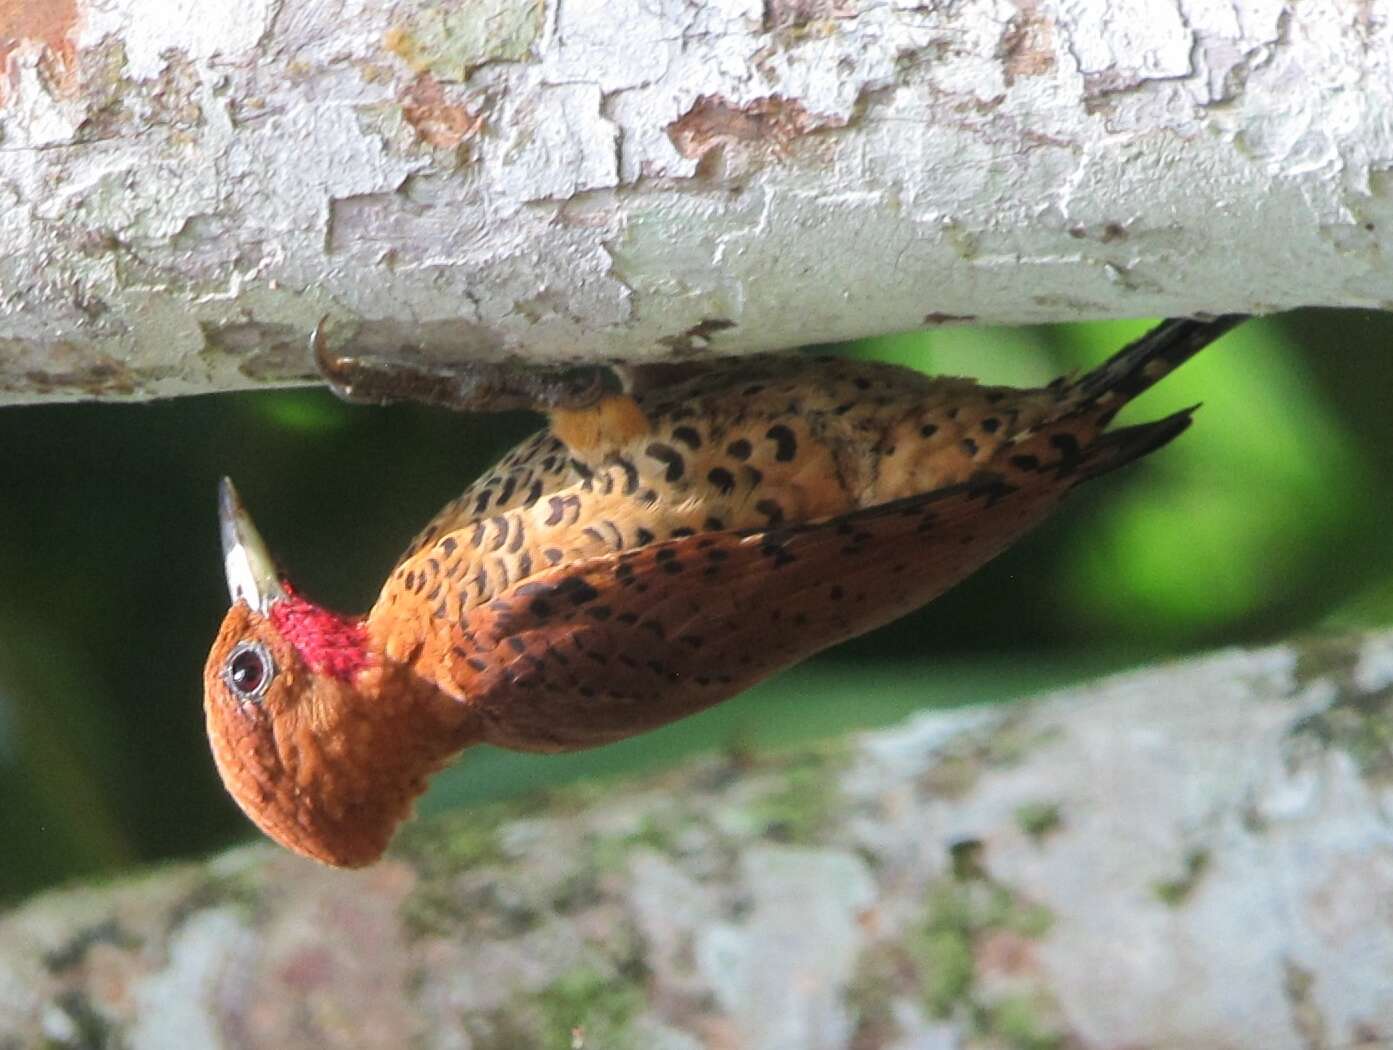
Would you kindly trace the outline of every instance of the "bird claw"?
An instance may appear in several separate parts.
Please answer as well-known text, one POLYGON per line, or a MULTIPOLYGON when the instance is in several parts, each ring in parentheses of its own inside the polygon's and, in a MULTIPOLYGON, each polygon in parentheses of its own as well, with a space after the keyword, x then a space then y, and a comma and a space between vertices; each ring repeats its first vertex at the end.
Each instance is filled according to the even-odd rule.
POLYGON ((606 366, 535 366, 461 359, 451 361, 427 359, 409 347, 390 357, 369 352, 353 353, 331 350, 324 333, 325 318, 317 324, 311 337, 311 348, 317 368, 331 390, 342 399, 357 403, 380 404, 411 401, 469 412, 578 410, 588 408, 620 389, 617 376, 606 366))

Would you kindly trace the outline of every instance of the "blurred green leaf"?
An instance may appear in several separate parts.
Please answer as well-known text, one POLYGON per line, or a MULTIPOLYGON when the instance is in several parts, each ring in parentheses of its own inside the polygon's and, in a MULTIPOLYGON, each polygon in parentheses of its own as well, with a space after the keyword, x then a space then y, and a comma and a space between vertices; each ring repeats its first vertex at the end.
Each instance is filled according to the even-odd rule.
POLYGON ((321 390, 303 391, 269 391, 260 395, 249 403, 253 411, 262 421, 280 430, 308 434, 325 434, 345 429, 352 425, 354 409, 345 403, 324 396, 321 390))
MULTIPOLYGON (((1300 357, 1275 324, 1251 321, 1196 357, 1121 414, 1118 425, 1155 418, 1202 401, 1192 429, 1141 468, 1118 481, 1066 546, 1056 569, 1061 600, 1071 614, 1096 627, 1188 639, 1231 624, 1300 587, 1303 575, 1318 571, 1325 552, 1342 538, 1342 522, 1361 511, 1371 475, 1359 444, 1307 376, 1300 357)), ((1070 356, 1095 362, 1147 328, 1145 322, 1076 326, 1057 334, 1070 345, 1070 356)))
POLYGON ((913 368, 926 374, 972 376, 989 385, 1040 386, 1051 380, 1059 371, 1051 345, 1038 329, 997 327, 944 327, 926 331, 918 331, 864 339, 836 348, 839 354, 862 360, 873 360, 913 368))

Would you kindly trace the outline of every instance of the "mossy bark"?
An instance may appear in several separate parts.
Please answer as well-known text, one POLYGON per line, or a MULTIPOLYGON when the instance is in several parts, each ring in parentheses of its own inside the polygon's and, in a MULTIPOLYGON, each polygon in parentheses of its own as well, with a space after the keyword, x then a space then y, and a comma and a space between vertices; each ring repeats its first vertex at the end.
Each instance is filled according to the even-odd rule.
POLYGON ((0 1046, 245 1047, 659 1048, 1162 1047, 1378 1045, 1393 1038, 1393 854, 1388 769, 1393 767, 1393 634, 1225 653, 1119 677, 1021 705, 927 714, 896 728, 790 754, 710 757, 659 777, 556 794, 410 825, 384 863, 360 873, 331 872, 262 844, 100 887, 64 889, 31 901, 0 921, 0 1046))

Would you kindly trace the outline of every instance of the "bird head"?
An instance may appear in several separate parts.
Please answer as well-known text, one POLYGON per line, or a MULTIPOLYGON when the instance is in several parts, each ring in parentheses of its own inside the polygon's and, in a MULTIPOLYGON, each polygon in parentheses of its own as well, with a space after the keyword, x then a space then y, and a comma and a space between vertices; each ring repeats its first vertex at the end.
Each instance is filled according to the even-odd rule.
POLYGON ((222 543, 231 604, 206 663, 204 674, 205 715, 212 753, 224 785, 248 817, 270 837, 295 852, 334 866, 357 867, 377 860, 429 777, 461 745, 455 742, 459 706, 404 668, 383 658, 364 619, 336 614, 305 599, 281 576, 229 480, 219 490, 222 543))

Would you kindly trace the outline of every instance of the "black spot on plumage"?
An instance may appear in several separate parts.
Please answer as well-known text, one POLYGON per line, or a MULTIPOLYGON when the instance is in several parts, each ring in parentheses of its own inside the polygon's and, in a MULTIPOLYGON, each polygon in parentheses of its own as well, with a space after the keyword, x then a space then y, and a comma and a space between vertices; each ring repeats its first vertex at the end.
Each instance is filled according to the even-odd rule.
POLYGON ((538 480, 533 482, 529 488, 525 504, 527 506, 534 504, 540 499, 543 492, 543 486, 542 481, 538 480))
POLYGON ((980 424, 981 429, 986 433, 991 434, 996 432, 1000 428, 1001 420, 997 417, 991 416, 983 419, 980 424))
POLYGON ((776 444, 775 459, 780 462, 789 462, 795 457, 797 449, 797 440, 791 428, 782 424, 776 424, 768 429, 765 436, 776 444))
POLYGON ((504 482, 498 497, 500 503, 507 503, 516 489, 517 481, 516 476, 510 474, 504 482))
POLYGON ((516 635, 508 636, 507 641, 510 647, 516 652, 520 654, 526 651, 527 647, 526 642, 520 637, 516 635))
POLYGON ((751 488, 756 487, 761 484, 764 477, 763 472, 752 466, 746 465, 743 469, 744 476, 748 484, 751 488))
POLYGON ((440 594, 442 586, 441 582, 437 581, 432 589, 425 597, 426 602, 436 601, 440 594))
POLYGON ((658 499, 658 494, 653 488, 647 488, 638 493, 636 498, 640 503, 650 507, 657 503, 658 499))
POLYGON ((570 464, 575 474, 583 481, 590 481, 593 477, 594 472, 589 466, 578 458, 572 457, 570 460, 570 464))
POLYGON ((443 556, 448 557, 453 555, 458 545, 456 540, 452 537, 448 536, 441 541, 439 546, 443 556))
POLYGON ((960 445, 963 451, 970 456, 975 456, 979 450, 979 446, 975 440, 969 437, 961 440, 960 445))
POLYGON ((673 529, 670 533, 670 538, 685 538, 695 535, 695 529, 684 526, 673 529))
POLYGON ((671 548, 664 548, 656 552, 656 560, 661 563, 674 561, 677 557, 676 551, 671 548))
POLYGON ((706 518, 703 524, 703 529, 710 531, 720 531, 724 529, 724 524, 723 520, 717 517, 711 516, 706 518))
POLYGON ((525 528, 520 520, 513 531, 512 536, 507 548, 508 552, 516 554, 521 548, 525 539, 525 528))
POLYGON ((470 544, 472 548, 477 549, 481 547, 482 541, 485 531, 483 522, 476 522, 473 528, 470 540, 470 544))
POLYGON ((563 559, 563 551, 558 548, 551 547, 543 550, 543 555, 549 565, 556 565, 563 559))
POLYGON ((496 516, 488 520, 494 528, 496 534, 490 550, 499 551, 509 539, 510 523, 506 517, 496 516))
POLYGON ((592 586, 580 577, 570 577, 557 584, 556 589, 558 596, 566 598, 573 604, 579 606, 587 603, 599 597, 599 592, 592 586))
POLYGON ((538 598, 533 600, 529 605, 529 609, 532 614, 540 619, 546 619, 550 617, 552 612, 552 606, 543 599, 538 598))
POLYGON ((638 471, 632 461, 624 457, 616 456, 612 460, 625 473, 625 482, 623 490, 625 495, 632 495, 637 491, 639 483, 638 471))
POLYGON ((1063 477, 1077 469, 1082 460, 1079 443, 1074 435, 1066 432, 1053 434, 1050 439, 1051 444, 1060 454, 1060 458, 1057 464, 1057 476, 1063 477))
POLYGON ((712 562, 720 562, 729 559, 729 551, 718 547, 708 551, 707 558, 712 562))
POLYGON ((770 499, 759 500, 755 505, 755 510, 766 517, 771 525, 777 525, 782 523, 784 519, 784 513, 782 507, 777 501, 770 499))
POLYGON ((565 504, 562 498, 557 496, 552 496, 548 502, 549 511, 545 521, 546 526, 554 526, 558 524, 563 520, 565 512, 565 504))
POLYGON ((765 544, 761 549, 762 553, 772 560, 772 569, 779 569, 798 560, 781 544, 765 544))
POLYGON ((474 511, 476 515, 482 514, 488 507, 492 497, 492 493, 486 489, 480 493, 475 502, 474 511))
POLYGON ((520 556, 518 564, 519 576, 524 578, 531 575, 533 566, 530 552, 524 551, 520 556))
POLYGON ((688 426, 677 426, 672 432, 673 439, 682 443, 694 451, 699 449, 702 443, 700 435, 695 428, 688 426))
POLYGON ((715 467, 708 472, 707 480, 723 494, 729 494, 735 488, 735 479, 731 472, 721 467, 715 467))
POLYGON ((685 468, 685 461, 681 453, 671 446, 660 442, 652 442, 643 450, 646 456, 665 465, 665 480, 672 484, 682 478, 685 468))
POLYGON ((654 534, 646 528, 640 527, 635 530, 635 545, 640 546, 646 546, 654 541, 654 534))
POLYGON ((477 672, 481 673, 487 670, 489 665, 483 660, 477 657, 470 657, 466 658, 466 663, 477 672))
POLYGON ((770 548, 780 547, 789 542, 796 531, 791 528, 767 529, 763 534, 763 542, 766 554, 770 548))
POLYGON ((416 575, 414 571, 407 572, 407 574, 404 581, 406 589, 414 592, 416 583, 416 575))
POLYGON ((748 440, 742 439, 738 439, 729 443, 726 449, 727 454, 738 460, 742 461, 748 458, 752 452, 752 445, 748 440))
POLYGON ((1040 465, 1038 458, 1036 456, 1027 454, 1018 454, 1010 457, 1009 461, 1011 465, 1021 470, 1028 471, 1034 471, 1038 469, 1040 465))

